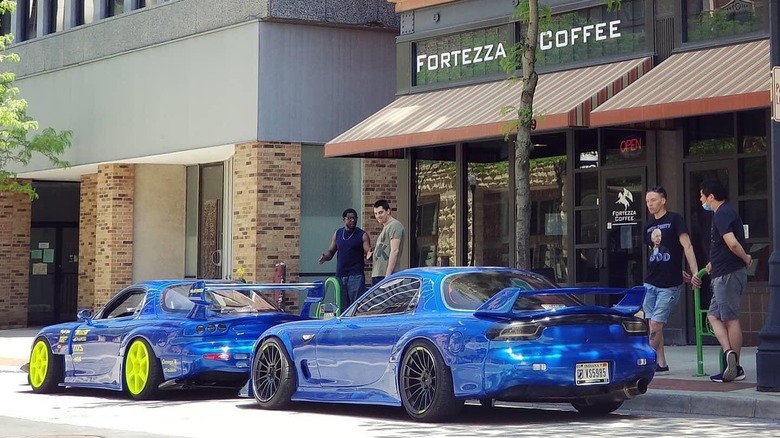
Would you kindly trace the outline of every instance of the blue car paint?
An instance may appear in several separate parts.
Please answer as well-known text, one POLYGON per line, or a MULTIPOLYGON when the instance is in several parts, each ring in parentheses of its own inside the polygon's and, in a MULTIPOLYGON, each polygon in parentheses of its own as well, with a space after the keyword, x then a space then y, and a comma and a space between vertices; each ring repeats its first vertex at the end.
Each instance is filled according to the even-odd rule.
MULTIPOLYGON (((109 302, 104 309, 129 290, 144 294, 143 307, 135 315, 113 318, 99 318, 53 325, 42 328, 36 337, 45 337, 49 343, 53 354, 64 356, 64 382, 59 386, 108 389, 118 391, 124 390, 123 372, 125 351, 133 340, 142 339, 148 343, 161 364, 165 381, 173 379, 196 379, 205 373, 221 373, 241 382, 248 377, 251 351, 258 336, 272 325, 306 318, 301 316, 277 312, 238 315, 210 313, 205 321, 189 319, 187 313, 166 311, 161 306, 161 294, 166 288, 174 286, 190 286, 195 280, 153 280, 136 284, 120 291, 109 302), (228 328, 222 332, 195 334, 195 326, 224 323, 228 328), (203 354, 216 352, 230 352, 230 360, 204 359, 203 354)), ((313 303, 322 298, 322 290, 316 290, 307 297, 307 302, 313 303)), ((247 287, 242 284, 216 281, 209 284, 247 287)), ((280 289, 288 289, 286 285, 274 285, 280 289)), ((294 288, 296 284, 289 284, 289 288, 294 288)))
MULTIPOLYGON (((545 293, 625 293, 622 302, 611 308, 584 305, 547 311, 511 312, 512 303, 521 294, 533 295, 539 292, 507 289, 496 294, 476 311, 450 309, 444 301, 441 283, 450 275, 478 271, 514 271, 508 268, 461 267, 457 268, 414 268, 394 274, 375 287, 401 277, 413 277, 422 280, 419 300, 414 310, 397 315, 349 316, 361 299, 352 304, 339 319, 291 322, 271 327, 259 338, 253 350, 253 358, 264 341, 272 336, 279 339, 292 359, 297 377, 297 388, 291 400, 323 402, 360 403, 401 406, 401 398, 398 384, 400 363, 406 349, 415 340, 424 340, 435 346, 452 373, 455 396, 462 399, 506 396, 514 391, 522 393, 518 397, 529 401, 572 400, 609 391, 616 392, 640 379, 650 382, 654 374, 656 358, 646 335, 627 336, 619 325, 591 326, 586 324, 548 327, 538 340, 492 341, 486 335, 489 329, 502 321, 538 318, 554 315, 617 316, 631 316, 639 310, 645 288, 621 289, 599 288, 552 288, 545 293), (578 362, 609 362, 610 381, 608 385, 577 386, 574 382, 574 367, 578 362), (547 365, 547 371, 533 371, 534 363, 547 365), (319 344, 320 336, 324 337, 324 346, 319 344)), ((248 394, 254 393, 250 381, 248 394)))

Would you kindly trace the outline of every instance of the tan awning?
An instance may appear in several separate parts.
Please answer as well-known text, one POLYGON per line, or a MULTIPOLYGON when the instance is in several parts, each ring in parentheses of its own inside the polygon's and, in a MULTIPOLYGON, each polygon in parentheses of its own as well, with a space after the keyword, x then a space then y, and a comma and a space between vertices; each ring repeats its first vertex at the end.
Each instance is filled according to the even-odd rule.
MULTIPOLYGON (((395 101, 325 145, 325 156, 364 155, 381 151, 498 137, 502 135, 502 129, 514 115, 500 116, 501 107, 519 103, 519 95, 522 84, 518 81, 511 85, 504 81, 492 82, 443 90, 400 96, 395 101)), ((534 101, 538 132, 577 126, 589 126, 590 111, 639 78, 652 68, 652 58, 644 58, 540 75, 534 101)))
POLYGON ((670 57, 603 105, 593 111, 591 115, 591 126, 618 125, 690 116, 768 107, 771 103, 770 92, 770 79, 769 40, 763 40, 742 44, 675 54, 670 57))

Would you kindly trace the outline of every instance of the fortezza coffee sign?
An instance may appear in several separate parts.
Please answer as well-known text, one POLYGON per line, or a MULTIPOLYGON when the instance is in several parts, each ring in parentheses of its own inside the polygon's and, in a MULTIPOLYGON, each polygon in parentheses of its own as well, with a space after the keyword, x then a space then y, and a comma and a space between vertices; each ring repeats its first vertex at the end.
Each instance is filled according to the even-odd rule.
POLYGON ((448 68, 492 61, 506 57, 506 51, 503 43, 499 43, 495 44, 487 44, 470 48, 459 49, 448 52, 433 54, 421 54, 417 55, 416 69, 418 73, 425 69, 429 71, 437 70, 440 68, 448 68))
POLYGON ((539 38, 539 46, 540 50, 544 51, 556 48, 560 48, 582 44, 605 41, 609 39, 619 38, 621 34, 619 30, 620 20, 614 20, 614 21, 592 24, 554 32, 550 30, 541 32, 539 38))

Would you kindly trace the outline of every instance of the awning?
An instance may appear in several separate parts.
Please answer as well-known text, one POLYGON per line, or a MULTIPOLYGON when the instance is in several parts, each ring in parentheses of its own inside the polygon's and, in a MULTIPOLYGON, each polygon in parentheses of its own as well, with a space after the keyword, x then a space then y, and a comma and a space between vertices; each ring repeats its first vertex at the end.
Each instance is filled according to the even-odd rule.
POLYGON ((691 116, 769 107, 770 103, 770 52, 768 39, 741 44, 676 54, 671 56, 603 105, 593 111, 591 115, 591 126, 618 125, 691 116))
MULTIPOLYGON (((497 137, 502 136, 502 129, 514 115, 500 116, 501 107, 519 103, 521 82, 496 81, 487 83, 403 96, 325 145, 325 156, 368 155, 374 152, 497 137)), ((589 125, 590 111, 636 80, 652 68, 652 58, 642 58, 614 63, 546 74, 539 76, 534 102, 537 125, 536 132, 563 128, 589 125)))

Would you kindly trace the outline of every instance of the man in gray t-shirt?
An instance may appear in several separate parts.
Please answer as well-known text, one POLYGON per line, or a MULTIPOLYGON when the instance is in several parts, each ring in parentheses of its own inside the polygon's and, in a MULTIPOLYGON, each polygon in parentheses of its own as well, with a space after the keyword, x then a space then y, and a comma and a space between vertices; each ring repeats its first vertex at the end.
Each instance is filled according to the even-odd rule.
POLYGON ((399 270, 399 267, 403 249, 404 237, 404 227, 399 221, 392 217, 391 210, 388 201, 384 200, 379 200, 374 203, 374 214, 376 219, 383 227, 376 242, 376 247, 368 253, 367 258, 373 258, 372 275, 372 285, 377 283, 387 276, 399 270))

